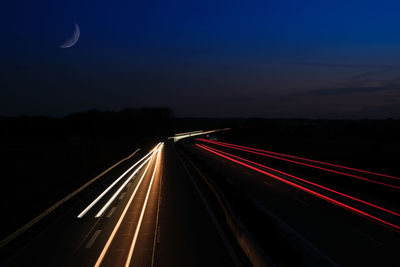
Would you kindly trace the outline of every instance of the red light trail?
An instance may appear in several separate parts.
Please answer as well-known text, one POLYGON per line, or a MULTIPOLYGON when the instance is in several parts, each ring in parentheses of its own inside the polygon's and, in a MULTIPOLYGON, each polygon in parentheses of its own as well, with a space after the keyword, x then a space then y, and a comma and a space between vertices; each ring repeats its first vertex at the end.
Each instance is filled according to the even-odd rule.
MULTIPOLYGON (((197 144, 195 145, 199 147, 212 153, 224 158, 261 173, 292 186, 317 197, 324 200, 346 209, 352 211, 352 212, 365 217, 369 219, 380 223, 391 229, 395 229, 396 231, 400 231, 400 227, 396 225, 376 217, 370 214, 331 198, 323 195, 319 193, 300 185, 282 178, 273 174, 260 169, 243 162, 236 159, 232 158, 232 156, 245 161, 250 162, 254 164, 259 165, 271 170, 278 171, 273 169, 251 161, 232 155, 228 153, 207 147, 207 146, 197 144), (231 156, 224 155, 226 154, 231 156)), ((330 191, 340 195, 345 196, 371 206, 398 216, 400 214, 388 210, 367 202, 358 199, 336 191, 310 182, 292 175, 289 175, 290 177, 295 178, 304 182, 312 184, 330 191)), ((283 172, 277 171, 283 174, 288 175, 283 172)))
MULTIPOLYGON (((258 151, 266 153, 268 153, 280 156, 286 156, 286 157, 298 159, 311 162, 327 165, 336 167, 350 170, 355 171, 376 175, 388 178, 396 179, 400 180, 400 178, 398 177, 388 175, 384 174, 367 171, 349 167, 338 165, 333 164, 325 162, 309 159, 290 155, 286 154, 280 153, 254 148, 243 146, 228 143, 215 141, 212 141, 213 142, 221 144, 229 145, 242 148, 249 149, 254 151, 258 151)), ((205 141, 209 141, 211 142, 211 140, 203 139, 199 138, 196 140, 205 141)))
POLYGON ((205 145, 197 145, 201 147, 210 149, 222 154, 239 159, 258 166, 284 175, 306 183, 320 188, 331 192, 351 199, 362 203, 381 210, 392 214, 400 217, 400 213, 395 212, 376 205, 362 200, 343 193, 337 191, 329 188, 309 181, 290 174, 284 172, 264 165, 245 159, 228 153, 223 151, 218 150, 214 148, 209 147, 205 145))
MULTIPOLYGON (((300 162, 275 156, 264 153, 263 153, 256 151, 254 151, 258 149, 244 147, 236 145, 220 142, 203 139, 197 139, 197 140, 205 142, 230 148, 248 152, 277 159, 306 166, 334 173, 351 177, 356 179, 363 180, 369 182, 374 183, 385 186, 391 187, 396 189, 400 189, 400 186, 393 185, 377 181, 371 180, 367 178, 356 175, 351 174, 338 171, 321 167, 314 165, 300 162)), ((323 163, 325 164, 332 165, 338 167, 340 167, 337 165, 330 164, 328 163, 323 163)), ((396 177, 392 177, 390 178, 398 179, 400 179, 396 177)), ((304 159, 302 160, 306 160, 308 159, 304 159)), ((321 163, 323 162, 319 162, 317 163, 321 163)), ((365 172, 367 171, 363 171, 361 172, 365 172)), ((289 156, 292 157, 294 156, 289 156)), ((313 160, 308 160, 311 161, 313 160)), ((357 169, 352 169, 355 170, 357 169)), ((362 170, 357 170, 360 171, 362 170)))

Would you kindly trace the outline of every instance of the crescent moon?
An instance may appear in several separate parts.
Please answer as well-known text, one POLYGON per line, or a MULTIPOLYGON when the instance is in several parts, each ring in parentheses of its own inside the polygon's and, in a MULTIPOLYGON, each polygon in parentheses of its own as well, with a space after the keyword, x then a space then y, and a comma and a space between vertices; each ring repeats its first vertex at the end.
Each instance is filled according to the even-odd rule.
POLYGON ((80 35, 80 31, 79 27, 77 23, 75 23, 75 27, 74 32, 71 38, 66 41, 64 41, 66 42, 58 47, 62 48, 69 48, 73 46, 78 42, 80 35))

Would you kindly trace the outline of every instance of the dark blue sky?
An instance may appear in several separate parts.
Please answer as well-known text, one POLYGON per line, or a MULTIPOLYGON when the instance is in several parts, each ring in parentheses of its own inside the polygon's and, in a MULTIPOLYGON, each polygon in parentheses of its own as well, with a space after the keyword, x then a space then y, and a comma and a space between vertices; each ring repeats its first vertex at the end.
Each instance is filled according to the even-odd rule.
POLYGON ((56 1, 6 0, 1 7, 2 42, 1 40, 0 115, 61 115, 93 108, 116 110, 131 106, 170 106, 178 116, 247 116, 333 118, 400 118, 400 1, 264 1, 188 1, 103 1, 56 1), (80 26, 81 36, 77 44, 71 48, 63 49, 58 47, 72 35, 75 21, 80 26))

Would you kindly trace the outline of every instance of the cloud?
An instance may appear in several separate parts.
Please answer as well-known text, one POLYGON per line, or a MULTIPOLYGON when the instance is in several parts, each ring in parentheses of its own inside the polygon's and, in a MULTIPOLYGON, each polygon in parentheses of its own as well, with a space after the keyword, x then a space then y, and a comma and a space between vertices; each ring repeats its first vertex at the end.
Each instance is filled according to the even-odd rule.
POLYGON ((317 67, 337 68, 346 68, 365 69, 386 69, 384 70, 391 69, 400 68, 400 66, 396 65, 389 65, 369 64, 355 64, 337 63, 333 63, 313 62, 302 62, 297 64, 301 65, 317 67))
POLYGON ((361 64, 334 63, 307 62, 302 63, 302 65, 317 67, 341 69, 354 69, 355 73, 340 83, 334 83, 336 85, 326 86, 296 94, 296 96, 304 97, 315 96, 323 97, 328 96, 345 96, 367 94, 372 95, 374 94, 382 96, 388 93, 394 93, 400 91, 400 66, 398 65, 361 64))
POLYGON ((300 94, 300 96, 324 96, 339 95, 354 94, 358 94, 374 92, 383 91, 390 89, 384 86, 370 87, 361 86, 357 86, 355 87, 331 88, 329 89, 319 89, 310 91, 303 93, 300 94))
POLYGON ((391 86, 400 84, 400 68, 392 68, 390 69, 383 69, 374 71, 364 72, 354 76, 350 79, 350 82, 355 83, 369 83, 373 82, 378 83, 383 83, 387 85, 391 85, 391 86))

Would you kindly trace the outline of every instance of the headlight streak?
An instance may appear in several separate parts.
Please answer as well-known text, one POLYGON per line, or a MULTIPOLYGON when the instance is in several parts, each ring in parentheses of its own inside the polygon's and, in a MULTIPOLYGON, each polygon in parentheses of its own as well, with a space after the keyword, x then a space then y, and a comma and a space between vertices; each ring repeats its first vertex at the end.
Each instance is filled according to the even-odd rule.
POLYGON ((97 218, 102 216, 107 208, 110 206, 115 199, 125 187, 131 180, 136 174, 137 172, 141 170, 141 169, 148 161, 152 159, 152 157, 150 157, 142 163, 130 176, 120 187, 114 194, 107 202, 102 208, 95 216, 97 218))
MULTIPOLYGON (((140 179, 140 180, 131 196, 126 205, 119 219, 107 241, 101 253, 94 266, 96 267, 100 266, 107 252, 109 247, 114 239, 115 235, 119 228, 131 204, 142 181, 147 172, 148 169, 151 163, 151 160, 148 163, 144 172, 140 179)), ((152 154, 150 159, 153 159, 155 154, 159 150, 153 151, 156 152, 152 154)))
MULTIPOLYGON (((325 168, 310 164, 300 162, 275 156, 264 153, 258 152, 253 149, 243 148, 239 146, 225 143, 218 142, 204 139, 197 139, 197 140, 210 143, 221 146, 248 152, 273 158, 298 164, 303 165, 309 167, 315 168, 326 171, 334 173, 351 177, 357 179, 362 180, 373 183, 398 189, 400 189, 400 186, 393 185, 373 180, 363 177, 330 169, 325 168)), ((379 174, 375 174, 378 175, 383 176, 385 175, 379 174)), ((398 179, 399 178, 393 177, 390 178, 398 179)), ((340 166, 333 165, 333 166, 338 167, 340 166)), ((327 165, 331 165, 333 164, 329 164, 327 165)), ((363 171, 361 172, 365 172, 367 171, 363 171)), ((352 169, 355 170, 357 169, 352 169)), ((362 170, 357 170, 360 171, 362 170)))
POLYGON ((173 139, 175 143, 176 142, 182 139, 195 136, 207 134, 216 132, 220 131, 224 131, 232 129, 230 128, 222 128, 224 129, 220 129, 205 131, 201 130, 189 132, 175 134, 174 136, 170 137, 167 138, 169 139, 173 139))
POLYGON ((78 218, 82 218, 98 201, 102 199, 102 197, 112 189, 124 176, 136 166, 145 159, 153 152, 156 147, 155 148, 138 161, 133 165, 118 178, 104 191, 90 204, 76 217, 78 218))
POLYGON ((141 226, 144 215, 147 205, 148 200, 151 190, 155 175, 158 167, 159 161, 163 146, 163 144, 162 144, 158 152, 157 159, 152 176, 150 184, 148 188, 147 193, 145 199, 139 219, 135 232, 129 251, 128 256, 126 260, 125 267, 129 267, 129 266, 131 262, 133 253, 136 243, 141 226))
MULTIPOLYGON (((272 174, 240 161, 230 157, 218 152, 203 146, 204 145, 195 144, 199 147, 212 153, 229 160, 244 166, 261 173, 292 186, 311 194, 326 201, 348 210, 354 213, 365 217, 373 221, 380 223, 385 226, 389 229, 394 230, 398 232, 400 231, 400 226, 391 223, 376 217, 372 215, 350 206, 341 202, 328 197, 314 191, 302 186, 272 174)), ((238 159, 239 157, 234 156, 238 159)))

